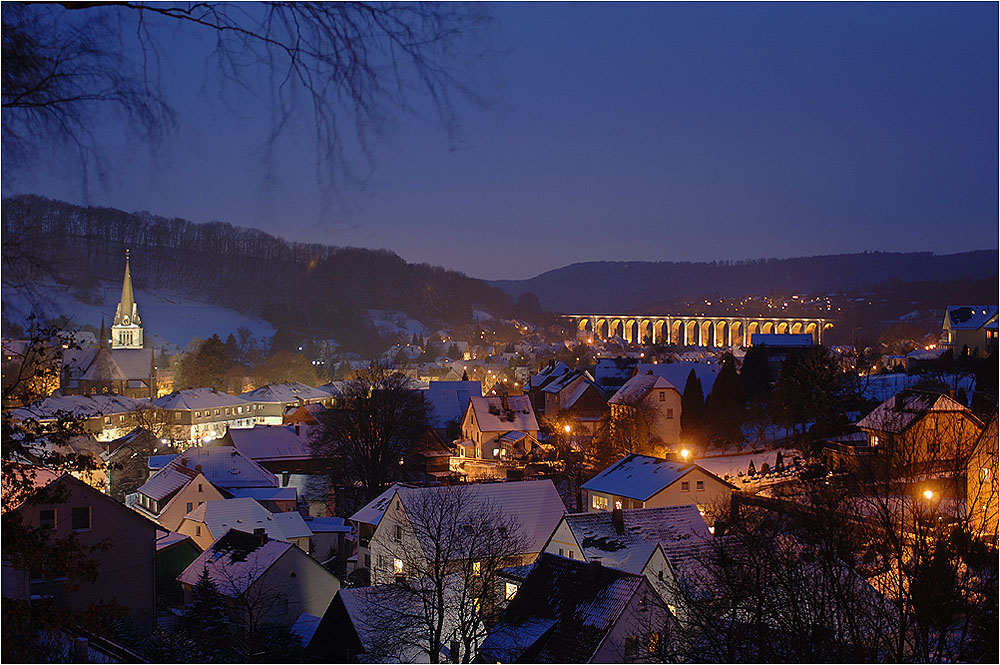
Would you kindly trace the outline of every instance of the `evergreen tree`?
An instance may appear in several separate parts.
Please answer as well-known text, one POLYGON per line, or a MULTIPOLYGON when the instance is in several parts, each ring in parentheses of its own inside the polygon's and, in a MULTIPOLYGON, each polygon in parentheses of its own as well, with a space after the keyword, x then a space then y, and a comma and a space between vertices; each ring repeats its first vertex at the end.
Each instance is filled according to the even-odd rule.
POLYGON ((751 347, 745 355, 740 375, 742 380, 745 397, 751 402, 765 402, 770 395, 772 378, 766 352, 760 347, 751 347))
POLYGON ((745 403, 742 382, 735 368, 735 361, 732 355, 727 355, 723 361, 721 370, 714 383, 713 388, 706 402, 707 424, 713 436, 725 442, 737 442, 742 440, 741 429, 744 418, 745 403))
POLYGON ((465 381, 470 381, 469 376, 467 370, 463 370, 462 379, 460 380, 465 381))
POLYGON ((220 652, 224 650, 229 631, 230 623, 226 613, 225 601, 210 576, 205 566, 192 590, 192 601, 185 609, 181 622, 182 626, 187 633, 197 638, 206 650, 220 652))
POLYGON ((459 348, 456 344, 452 343, 448 348, 447 352, 447 356, 452 359, 455 360, 461 359, 462 353, 459 348))
POLYGON ((236 338, 231 332, 227 338, 224 345, 225 350, 230 363, 231 364, 239 362, 241 358, 240 348, 236 338))
POLYGON ((701 381, 692 368, 687 378, 682 396, 681 423, 682 431, 685 436, 699 436, 703 432, 704 422, 704 396, 701 381))

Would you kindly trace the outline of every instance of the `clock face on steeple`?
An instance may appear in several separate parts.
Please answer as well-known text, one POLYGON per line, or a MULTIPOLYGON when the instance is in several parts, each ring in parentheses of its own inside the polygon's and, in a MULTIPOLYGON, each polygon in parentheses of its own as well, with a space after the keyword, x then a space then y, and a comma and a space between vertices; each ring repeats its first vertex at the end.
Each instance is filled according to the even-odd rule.
POLYGON ((122 324, 126 326, 129 325, 130 321, 129 317, 130 316, 126 315, 122 317, 122 324))

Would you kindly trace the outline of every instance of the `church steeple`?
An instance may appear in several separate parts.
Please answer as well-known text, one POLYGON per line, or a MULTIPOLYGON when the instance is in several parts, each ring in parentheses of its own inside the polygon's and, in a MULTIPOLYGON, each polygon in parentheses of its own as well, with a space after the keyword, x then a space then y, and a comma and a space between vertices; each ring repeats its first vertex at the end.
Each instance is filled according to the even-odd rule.
POLYGON ((142 348, 143 344, 141 322, 134 299, 130 268, 130 261, 129 250, 126 248, 126 261, 121 300, 118 305, 112 328, 112 348, 142 348))
POLYGON ((103 313, 99 339, 99 348, 107 347, 108 341, 108 334, 103 313))

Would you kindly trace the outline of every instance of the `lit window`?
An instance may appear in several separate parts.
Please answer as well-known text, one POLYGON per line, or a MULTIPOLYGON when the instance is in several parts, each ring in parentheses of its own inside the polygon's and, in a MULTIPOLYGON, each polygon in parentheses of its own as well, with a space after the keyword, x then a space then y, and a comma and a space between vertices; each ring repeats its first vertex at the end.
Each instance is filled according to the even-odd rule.
POLYGON ((393 569, 395 575, 403 575, 403 561, 397 558, 393 560, 393 569))
POLYGON ((39 511, 39 526, 42 528, 55 528, 56 522, 56 509, 43 509, 39 511))
POLYGON ((475 561, 472 565, 472 574, 475 576, 479 576, 481 573, 481 562, 475 561))
POLYGON ((594 494, 592 498, 592 508, 600 510, 607 510, 609 503, 609 498, 594 494))
POLYGON ((676 605, 671 604, 667 604, 667 608, 671 613, 672 615, 676 616, 677 614, 677 610, 676 605))
POLYGON ((86 530, 91 528, 91 515, 89 506, 85 506, 83 507, 76 507, 72 508, 71 517, 73 530, 86 530))
POLYGON ((660 634, 657 632, 649 633, 647 645, 649 654, 653 654, 658 653, 659 649, 660 639, 660 634))
POLYGON ((511 600, 516 594, 518 590, 518 586, 516 584, 509 582, 505 582, 505 596, 506 600, 511 600))
POLYGON ((689 481, 682 481, 681 484, 681 490, 684 491, 689 491, 689 485, 690 485, 689 481))

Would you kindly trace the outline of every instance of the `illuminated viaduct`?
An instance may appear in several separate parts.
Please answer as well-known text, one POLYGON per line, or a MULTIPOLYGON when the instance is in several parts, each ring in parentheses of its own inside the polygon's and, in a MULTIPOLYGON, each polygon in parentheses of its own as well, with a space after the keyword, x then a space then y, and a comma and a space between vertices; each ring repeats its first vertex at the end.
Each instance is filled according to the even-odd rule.
POLYGON ((648 340, 655 344, 718 347, 738 345, 748 346, 753 334, 812 334, 815 344, 822 344, 823 332, 833 326, 833 321, 824 318, 792 317, 688 316, 663 315, 608 314, 566 314, 561 317, 569 322, 580 332, 590 332, 603 339, 607 339, 617 335, 630 343, 638 343, 648 340))

